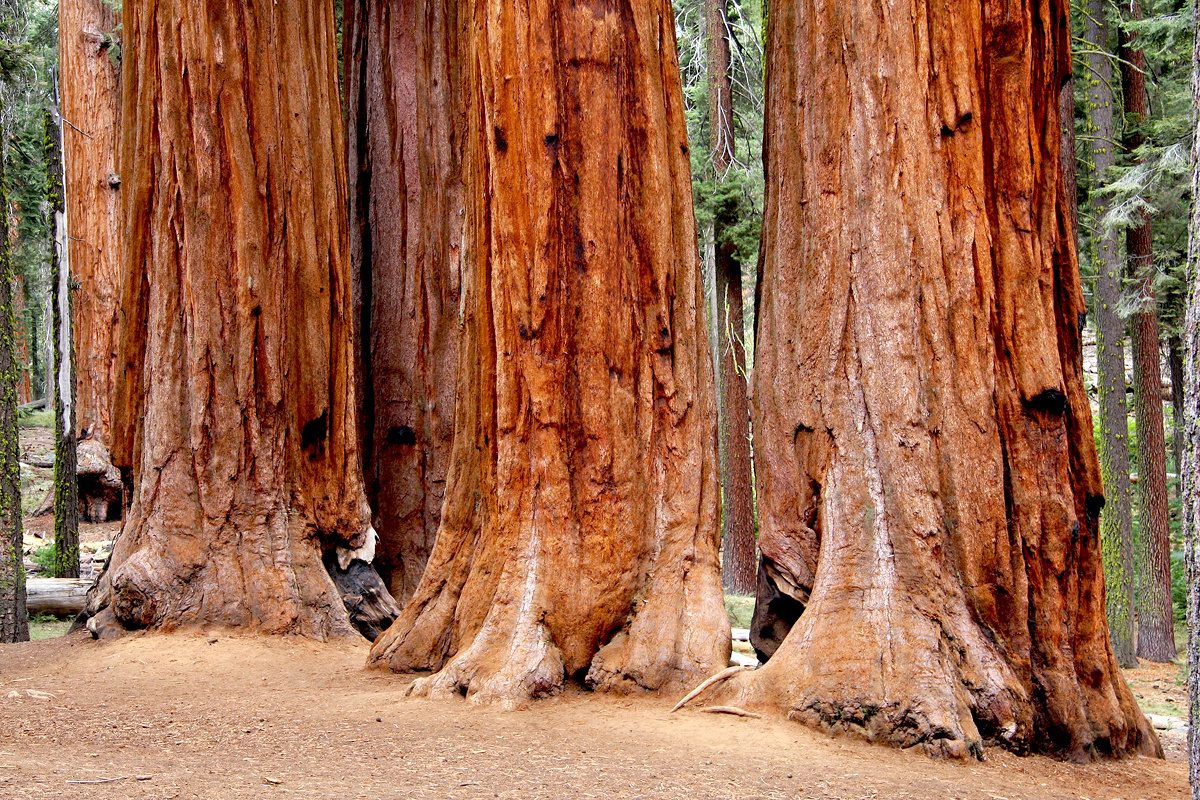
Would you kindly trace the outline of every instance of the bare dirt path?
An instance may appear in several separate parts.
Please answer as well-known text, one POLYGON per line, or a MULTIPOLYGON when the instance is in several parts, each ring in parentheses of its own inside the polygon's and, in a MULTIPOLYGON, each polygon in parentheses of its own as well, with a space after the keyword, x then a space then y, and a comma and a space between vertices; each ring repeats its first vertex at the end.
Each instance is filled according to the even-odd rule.
POLYGON ((82 636, 0 648, 0 798, 339 798, 822 798, 951 798, 993 800, 1065 798, 1094 800, 1184 798, 1184 764, 1143 759, 1078 767, 1040 758, 1015 758, 992 748, 985 764, 957 764, 826 737, 786 722, 717 717, 688 710, 670 716, 670 702, 614 699, 577 692, 514 714, 476 708, 460 701, 440 703, 404 699, 404 679, 361 670, 367 645, 253 639, 221 634, 131 637, 112 643, 94 643, 82 636), (112 783, 68 783, 114 779, 112 783))

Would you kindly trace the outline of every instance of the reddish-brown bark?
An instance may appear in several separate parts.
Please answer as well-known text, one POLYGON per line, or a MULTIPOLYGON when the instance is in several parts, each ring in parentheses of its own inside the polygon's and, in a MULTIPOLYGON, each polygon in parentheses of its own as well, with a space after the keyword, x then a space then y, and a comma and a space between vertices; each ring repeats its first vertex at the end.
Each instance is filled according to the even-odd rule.
MULTIPOLYGON (((745 334, 742 267, 729 231, 737 223, 737 207, 717 208, 713 222, 716 288, 718 367, 723 539, 722 576, 726 590, 746 595, 755 592, 758 563, 755 526, 750 433, 750 409, 745 334)), ((734 132, 730 64, 730 45, 727 21, 727 0, 705 0, 705 23, 707 43, 712 165, 718 180, 724 179, 734 160, 734 132)))
POLYGON ((338 100, 333 5, 315 0, 281 3, 264 0, 160 0, 124 3, 123 135, 125 251, 122 302, 121 372, 115 407, 115 460, 135 470, 132 507, 105 574, 89 603, 91 630, 219 624, 322 637, 350 632, 345 609, 321 559, 337 546, 363 544, 369 523, 358 463, 352 357, 344 157, 338 100))
POLYGON ((578 5, 557 0, 478 0, 464 4, 469 107, 466 143, 465 332, 460 360, 458 414, 443 523, 422 584, 396 624, 373 646, 371 662, 400 671, 435 670, 414 686, 418 693, 513 705, 557 691, 568 677, 585 678, 595 688, 622 691, 679 686, 724 665, 730 650, 718 566, 716 444, 713 372, 703 325, 683 107, 670 2, 660 0, 578 5))
POLYGON ((63 134, 66 208, 70 229, 70 264, 73 283, 78 287, 74 299, 74 338, 76 350, 76 419, 80 430, 106 443, 111 425, 111 407, 116 378, 116 353, 121 253, 121 205, 119 172, 116 165, 120 122, 120 77, 110 49, 119 21, 105 0, 60 0, 59 11, 60 93, 64 123, 63 134))
MULTIPOLYGON (((1135 544, 1137 631, 1137 656, 1159 662, 1173 662, 1176 656, 1170 570, 1169 504, 1166 471, 1166 449, 1157 301, 1152 228, 1148 212, 1139 210, 1135 224, 1126 232, 1127 271, 1137 290, 1137 306, 1129 321, 1133 367, 1132 380, 1137 431, 1139 524, 1135 544)), ((1148 97, 1145 84, 1146 58, 1133 33, 1122 31, 1119 54, 1127 125, 1133 126, 1125 137, 1124 147, 1134 155, 1145 139, 1140 127, 1148 118, 1148 97)), ((1130 2, 1130 18, 1140 21, 1142 13, 1139 1, 1130 2)))
POLYGON ((461 93, 457 2, 393 3, 382 0, 358 0, 346 6, 346 78, 348 98, 352 273, 354 277, 365 481, 380 538, 376 564, 398 600, 410 596, 420 580, 440 523, 453 431, 458 339, 462 228, 461 157, 465 103, 461 93))
POLYGON ((1062 174, 1059 99, 1069 60, 1068 8, 1059 0, 1024 6, 995 2, 910 0, 898 6, 790 0, 771 4, 765 254, 754 394, 762 550, 775 585, 805 609, 766 666, 726 688, 743 703, 782 708, 799 721, 888 743, 956 756, 981 753, 983 742, 1074 757, 1158 751, 1157 742, 1124 682, 1108 642, 1096 517, 1103 499, 1081 366, 1080 321, 1084 308, 1062 174))

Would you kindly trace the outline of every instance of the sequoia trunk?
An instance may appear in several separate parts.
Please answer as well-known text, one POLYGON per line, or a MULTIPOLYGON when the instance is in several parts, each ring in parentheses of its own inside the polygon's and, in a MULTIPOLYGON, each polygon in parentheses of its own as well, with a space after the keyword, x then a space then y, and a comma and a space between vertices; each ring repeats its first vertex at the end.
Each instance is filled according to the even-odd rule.
POLYGON ((358 0, 347 5, 346 75, 348 88, 352 274, 354 279, 364 474, 380 541, 376 563, 396 598, 409 598, 420 580, 440 523, 453 430, 459 322, 459 293, 462 232, 461 154, 465 104, 459 72, 460 4, 447 0, 425 3, 358 0))
POLYGON ((754 396, 760 506, 760 545, 775 585, 805 609, 770 662, 725 688, 743 703, 784 708, 793 719, 866 738, 956 756, 979 754, 985 741, 1074 758, 1160 750, 1123 679, 1108 641, 1097 522, 1103 496, 1081 366, 1080 321, 1084 308, 1060 162, 1059 93, 1069 70, 1068 4, 1044 0, 1031 7, 996 2, 907 0, 898 6, 789 0, 773 3, 769 34, 768 167, 764 268, 754 396))
MULTIPOLYGON (((1091 240, 1097 268, 1093 294, 1098 366, 1098 454, 1106 502, 1101 513, 1100 532, 1106 590, 1107 615, 1114 651, 1122 667, 1136 667, 1137 628, 1134 601, 1134 556, 1126 384, 1125 321, 1120 311, 1123 273, 1117 233, 1097 222, 1091 240)), ((1116 128, 1114 118, 1113 75, 1107 0, 1089 0, 1085 22, 1084 38, 1090 47, 1088 89, 1090 149, 1094 188, 1102 187, 1115 163, 1116 128)), ((1095 191, 1091 199, 1095 219, 1100 220, 1108 212, 1109 200, 1103 192, 1095 191)))
MULTIPOLYGON (((1137 306, 1130 319, 1134 405, 1137 430, 1139 524, 1135 544, 1136 605, 1137 611, 1137 656, 1153 661, 1172 662, 1176 655, 1170 571, 1169 501, 1166 474, 1166 449, 1160 355, 1152 229, 1149 214, 1139 209, 1135 223, 1125 234, 1129 276, 1137 291, 1137 306)), ((1148 99, 1145 82, 1146 61, 1144 53, 1135 43, 1135 34, 1122 32, 1120 59, 1127 127, 1131 126, 1123 145, 1133 155, 1145 140, 1140 128, 1148 117, 1148 99)), ((1135 0, 1130 5, 1133 20, 1141 20, 1141 4, 1135 0)))
POLYGON ((583 677, 594 688, 623 691, 679 686, 725 665, 730 646, 718 566, 716 442, 713 372, 703 325, 684 118, 671 5, 665 0, 576 4, 557 0, 475 0, 462 5, 469 25, 464 54, 470 103, 464 187, 467 196, 465 296, 466 325, 460 362, 457 424, 442 528, 421 585, 400 618, 372 649, 371 662, 400 671, 435 670, 414 686, 418 693, 513 705, 559 691, 567 677, 583 677))
MULTIPOLYGON (((755 591, 757 567, 753 497, 749 407, 742 269, 730 231, 736 223, 737 206, 732 204, 715 209, 714 224, 717 347, 723 529, 723 584, 728 591, 749 595, 755 591)), ((712 163, 717 182, 724 179, 734 160, 734 131, 730 66, 730 45, 727 18, 727 0, 705 0, 705 15, 712 163)))
POLYGON ((29 637, 23 552, 17 405, 19 370, 14 347, 15 343, 16 319, 13 301, 15 278, 9 229, 7 185, 4 175, 4 158, 0 158, 0 277, 0 644, 27 641, 29 637))
POLYGON ((121 251, 121 182, 116 163, 119 141, 119 74, 112 52, 119 21, 106 0, 59 0, 59 41, 62 115, 67 122, 64 131, 66 213, 71 225, 69 256, 75 286, 74 339, 77 355, 77 423, 84 434, 108 444, 112 421, 112 401, 116 381, 121 251))
POLYGON ((106 573, 89 603, 89 627, 100 636, 112 627, 166 629, 195 624, 236 625, 321 638, 350 632, 347 614, 321 558, 338 546, 370 545, 368 513, 359 474, 352 358, 344 157, 338 100, 333 5, 315 0, 133 1, 124 3, 123 148, 126 242, 122 302, 121 375, 114 415, 115 460, 135 472, 132 506, 106 573))

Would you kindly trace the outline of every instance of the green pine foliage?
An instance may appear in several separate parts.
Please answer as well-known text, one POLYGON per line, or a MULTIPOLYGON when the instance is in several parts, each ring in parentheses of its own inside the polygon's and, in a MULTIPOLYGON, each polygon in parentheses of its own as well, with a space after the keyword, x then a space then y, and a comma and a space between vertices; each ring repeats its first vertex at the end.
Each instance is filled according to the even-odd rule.
POLYGON ((16 280, 23 290, 17 310, 23 368, 30 379, 35 397, 43 394, 46 376, 45 335, 51 226, 45 196, 47 181, 43 142, 43 117, 50 100, 50 80, 57 63, 57 3, 50 0, 0 0, 0 90, 3 94, 4 113, 0 118, 0 155, 4 160, 9 192, 7 213, 15 236, 11 250, 16 280))
MULTIPOLYGON (((764 178, 762 157, 764 105, 764 69, 765 0, 730 0, 728 6, 735 137, 734 163, 724 175, 718 175, 714 170, 710 151, 711 131, 703 0, 675 0, 679 53, 688 126, 697 225, 703 251, 704 239, 711 236, 713 220, 719 213, 737 222, 726 230, 726 237, 735 245, 738 258, 743 267, 743 284, 751 301, 756 279, 760 233, 762 223, 764 178)), ((747 301, 748 318, 752 312, 753 303, 747 301)))
MULTIPOLYGON (((1117 166, 1105 175, 1097 175, 1088 162, 1089 127, 1087 97, 1089 82, 1097 80, 1086 63, 1092 48, 1077 33, 1083 30, 1085 3, 1073 0, 1075 117, 1079 161, 1077 171, 1080 217, 1080 259, 1085 288, 1092 286, 1096 273, 1094 242, 1102 231, 1125 231, 1144 211, 1150 215, 1154 237, 1155 284, 1162 341, 1178 334, 1182 325, 1186 293, 1186 258, 1191 191, 1190 158, 1193 130, 1191 96, 1194 0, 1142 0, 1143 21, 1129 21, 1128 4, 1108 3, 1109 29, 1134 34, 1146 58, 1150 116, 1143 120, 1122 118, 1123 101, 1116 38, 1104 50, 1113 63, 1115 108, 1117 112, 1116 142, 1111 143, 1118 153, 1117 166), (1139 125, 1146 142, 1134 152, 1123 151, 1119 143, 1139 125), (1111 203, 1107 214, 1098 216, 1096 200, 1104 197, 1111 203)), ((1119 309, 1127 317, 1144 302, 1133 285, 1127 284, 1119 309)), ((1172 540, 1182 546, 1178 492, 1172 489, 1172 540)), ((1131 416, 1129 434, 1131 468, 1137 472, 1136 430, 1131 416)), ((1173 576, 1178 587, 1183 587, 1182 552, 1173 557, 1173 576)), ((1168 450, 1169 469, 1177 483, 1178 468, 1168 450)), ((1177 609, 1184 607, 1176 596, 1177 609)))

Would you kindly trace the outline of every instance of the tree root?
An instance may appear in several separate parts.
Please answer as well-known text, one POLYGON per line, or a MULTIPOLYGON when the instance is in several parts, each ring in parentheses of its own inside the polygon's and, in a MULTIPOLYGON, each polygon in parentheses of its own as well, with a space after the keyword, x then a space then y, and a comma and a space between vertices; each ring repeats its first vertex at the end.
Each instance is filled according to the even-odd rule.
POLYGON ((739 707, 731 706, 711 706, 700 709, 701 713, 722 714, 754 719, 761 719, 762 715, 748 711, 739 707))
POLYGON ((678 711, 711 687, 753 667, 735 666, 726 669, 707 679, 689 693, 674 706, 670 713, 678 711))

